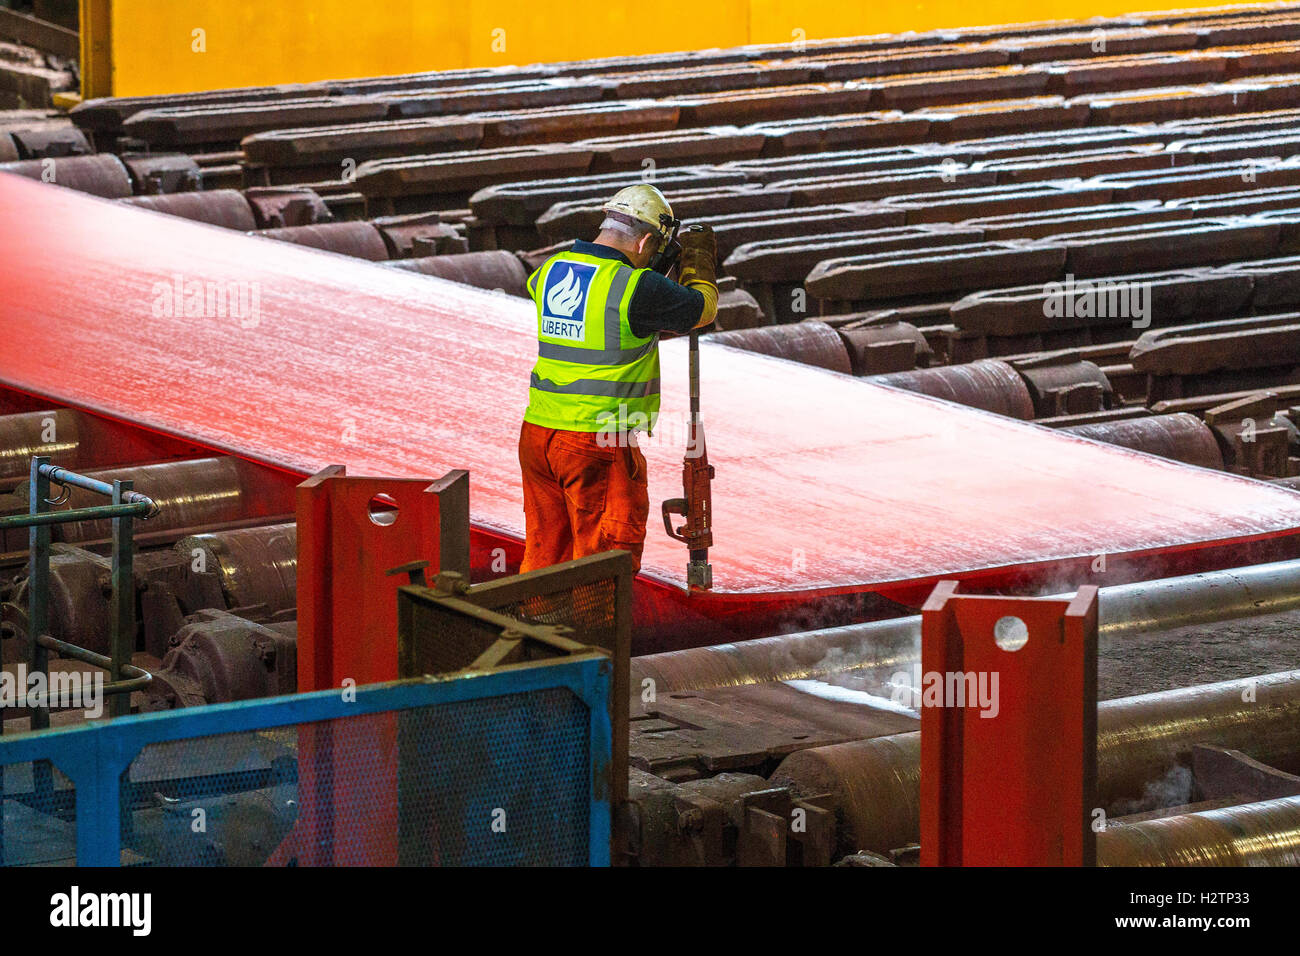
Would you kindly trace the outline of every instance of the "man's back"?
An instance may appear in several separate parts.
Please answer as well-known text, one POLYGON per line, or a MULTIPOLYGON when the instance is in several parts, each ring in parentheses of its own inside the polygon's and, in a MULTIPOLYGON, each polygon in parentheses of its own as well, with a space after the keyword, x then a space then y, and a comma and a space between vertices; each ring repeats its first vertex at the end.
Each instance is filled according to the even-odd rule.
POLYGON ((647 267, 671 245, 678 225, 666 201, 652 186, 642 184, 621 191, 605 208, 607 217, 595 242, 576 241, 572 248, 551 257, 527 280, 537 311, 538 356, 529 380, 529 400, 519 441, 526 525, 525 571, 613 548, 629 550, 639 567, 648 516, 646 461, 636 444, 638 432, 654 428, 660 405, 659 336, 663 332, 682 333, 711 322, 717 305, 711 232, 704 249, 692 249, 680 283, 647 267))

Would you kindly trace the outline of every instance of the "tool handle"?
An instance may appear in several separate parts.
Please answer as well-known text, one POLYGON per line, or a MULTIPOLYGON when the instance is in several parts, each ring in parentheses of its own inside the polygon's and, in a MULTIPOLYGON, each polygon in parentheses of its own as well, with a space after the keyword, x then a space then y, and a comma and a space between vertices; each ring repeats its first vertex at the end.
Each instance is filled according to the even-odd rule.
POLYGON ((665 531, 670 537, 683 542, 688 541, 682 532, 687 527, 684 523, 681 530, 674 530, 671 519, 673 515, 687 517, 689 506, 685 498, 663 500, 661 507, 665 531))
POLYGON ((689 352, 689 368, 690 412, 692 426, 697 426, 699 422, 700 411, 699 330, 694 330, 690 333, 689 352))

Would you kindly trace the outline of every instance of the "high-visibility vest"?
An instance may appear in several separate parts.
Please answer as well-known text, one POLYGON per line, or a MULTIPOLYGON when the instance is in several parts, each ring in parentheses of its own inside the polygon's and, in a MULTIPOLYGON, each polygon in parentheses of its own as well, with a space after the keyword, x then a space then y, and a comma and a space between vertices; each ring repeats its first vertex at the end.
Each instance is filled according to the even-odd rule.
POLYGON ((553 256, 528 278, 528 287, 538 309, 538 359, 532 371, 526 421, 544 427, 583 432, 652 430, 660 407, 660 369, 657 333, 648 337, 636 336, 629 325, 628 307, 640 277, 648 270, 637 270, 620 260, 567 251, 553 256))

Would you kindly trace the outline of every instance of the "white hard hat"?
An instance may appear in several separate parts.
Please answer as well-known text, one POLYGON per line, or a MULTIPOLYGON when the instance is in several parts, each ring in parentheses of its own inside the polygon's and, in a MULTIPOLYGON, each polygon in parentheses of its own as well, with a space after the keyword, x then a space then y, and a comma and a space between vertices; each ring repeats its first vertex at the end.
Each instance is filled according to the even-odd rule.
POLYGON ((603 212, 616 218, 635 221, 650 227, 662 238, 668 238, 672 228, 665 223, 661 217, 673 218, 671 206, 661 192, 655 186, 645 183, 641 183, 620 190, 611 200, 602 207, 603 212))

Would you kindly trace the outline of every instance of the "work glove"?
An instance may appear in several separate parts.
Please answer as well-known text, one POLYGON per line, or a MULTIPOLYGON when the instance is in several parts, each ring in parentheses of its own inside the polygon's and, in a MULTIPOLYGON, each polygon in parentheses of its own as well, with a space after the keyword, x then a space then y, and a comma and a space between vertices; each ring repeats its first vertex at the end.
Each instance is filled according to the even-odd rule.
POLYGON ((695 225, 679 235, 679 240, 682 250, 680 258, 680 280, 683 285, 690 285, 692 280, 699 280, 716 285, 716 242, 712 228, 705 225, 695 225))
POLYGON ((679 280, 681 284, 700 292, 705 298, 705 307, 695 328, 701 328, 713 322, 716 315, 718 296, 716 281, 716 242, 711 226, 695 225, 679 235, 679 241, 682 250, 679 261, 679 280))

